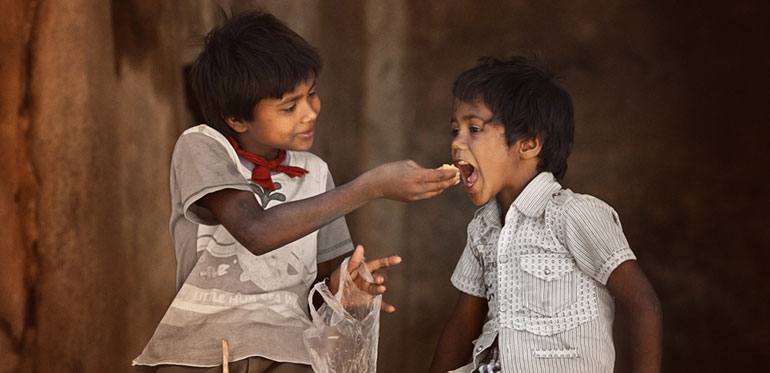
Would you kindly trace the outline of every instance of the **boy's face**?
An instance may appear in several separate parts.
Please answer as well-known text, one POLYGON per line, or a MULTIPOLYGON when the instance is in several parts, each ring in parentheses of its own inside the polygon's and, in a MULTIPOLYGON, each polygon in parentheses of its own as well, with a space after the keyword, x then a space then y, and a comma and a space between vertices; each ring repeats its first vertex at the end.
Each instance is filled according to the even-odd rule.
POLYGON ((508 195, 512 198, 520 192, 519 179, 521 160, 517 152, 518 142, 509 147, 506 139, 504 126, 498 121, 492 119, 494 115, 483 101, 466 102, 455 99, 453 106, 453 115, 451 121, 453 140, 451 145, 453 161, 460 170, 463 184, 472 202, 478 206, 483 205, 492 198, 501 194, 508 195))
POLYGON ((255 106, 252 121, 234 121, 236 125, 230 124, 238 134, 237 139, 239 146, 245 150, 267 159, 276 159, 279 149, 306 151, 312 146, 314 139, 314 132, 315 120, 321 108, 321 103, 315 89, 315 78, 299 84, 295 90, 286 94, 279 99, 263 99, 255 106))

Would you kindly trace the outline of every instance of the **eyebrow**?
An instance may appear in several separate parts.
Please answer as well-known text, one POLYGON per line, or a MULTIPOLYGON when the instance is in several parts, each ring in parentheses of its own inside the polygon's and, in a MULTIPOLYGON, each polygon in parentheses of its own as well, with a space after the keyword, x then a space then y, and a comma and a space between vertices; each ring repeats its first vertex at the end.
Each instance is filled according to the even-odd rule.
MULTIPOLYGON (((306 95, 305 93, 299 93, 299 94, 289 97, 278 104, 280 106, 285 105, 298 100, 306 95)), ((316 85, 316 84, 315 80, 312 85, 310 87, 308 91, 309 92, 315 89, 316 85)))
MULTIPOLYGON (((496 118, 494 115, 491 117, 487 119, 485 119, 475 114, 469 114, 462 117, 462 120, 467 121, 473 119, 477 119, 482 120, 483 124, 487 124, 492 122, 496 120, 496 118)), ((453 123, 458 122, 453 116, 450 121, 450 123, 453 123)))

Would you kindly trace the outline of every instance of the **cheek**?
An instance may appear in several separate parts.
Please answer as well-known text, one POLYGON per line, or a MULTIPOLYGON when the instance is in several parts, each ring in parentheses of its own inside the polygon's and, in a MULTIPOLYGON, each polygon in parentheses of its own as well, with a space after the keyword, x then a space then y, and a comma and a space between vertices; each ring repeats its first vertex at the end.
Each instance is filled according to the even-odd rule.
POLYGON ((313 110, 317 113, 320 112, 321 108, 322 107, 320 98, 316 95, 313 99, 310 100, 310 105, 313 110))

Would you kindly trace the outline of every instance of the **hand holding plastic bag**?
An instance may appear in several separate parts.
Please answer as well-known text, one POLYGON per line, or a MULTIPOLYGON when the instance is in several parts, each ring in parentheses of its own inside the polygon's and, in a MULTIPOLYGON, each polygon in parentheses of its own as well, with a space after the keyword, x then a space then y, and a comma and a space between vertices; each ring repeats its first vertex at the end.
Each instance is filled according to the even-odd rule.
MULTIPOLYGON (((314 371, 318 373, 359 373, 376 372, 380 309, 382 305, 382 293, 386 290, 382 283, 385 278, 377 274, 377 281, 371 273, 382 267, 398 264, 400 257, 392 257, 380 259, 367 263, 363 262, 363 248, 359 246, 351 258, 346 259, 335 273, 339 273, 338 291, 334 294, 324 282, 318 283, 311 290, 308 298, 313 326, 303 332, 303 341, 309 353, 314 371), (315 293, 321 294, 324 304, 316 310, 313 304, 313 297, 315 293)), ((387 304, 382 308, 392 312, 393 307, 387 304)))

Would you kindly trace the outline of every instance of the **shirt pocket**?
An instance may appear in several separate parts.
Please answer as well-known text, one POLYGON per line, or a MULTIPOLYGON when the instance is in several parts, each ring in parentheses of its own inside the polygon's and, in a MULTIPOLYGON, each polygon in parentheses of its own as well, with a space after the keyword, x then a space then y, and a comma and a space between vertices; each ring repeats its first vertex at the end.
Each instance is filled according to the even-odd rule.
POLYGON ((554 316, 576 302, 577 298, 577 273, 572 259, 568 254, 554 253, 540 253, 536 254, 525 254, 520 257, 520 264, 523 274, 523 302, 525 307, 537 313, 550 317, 554 316))

